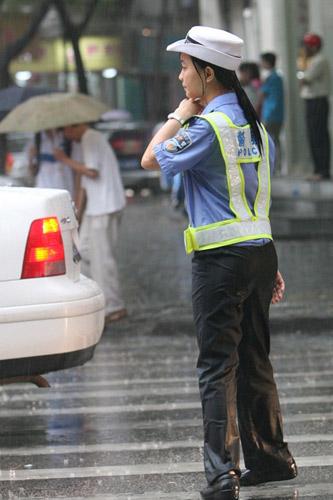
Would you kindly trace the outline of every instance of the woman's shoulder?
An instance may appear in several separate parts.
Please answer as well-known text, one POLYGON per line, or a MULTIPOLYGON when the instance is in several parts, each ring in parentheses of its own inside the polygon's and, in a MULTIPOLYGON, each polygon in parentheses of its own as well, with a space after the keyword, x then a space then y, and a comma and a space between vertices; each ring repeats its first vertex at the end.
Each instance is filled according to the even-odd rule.
POLYGON ((188 123, 188 125, 191 130, 195 130, 204 134, 210 135, 211 134, 215 135, 214 131, 211 124, 212 120, 214 120, 215 113, 214 114, 213 112, 205 114, 193 116, 188 123))
POLYGON ((189 120, 185 126, 183 130, 187 130, 193 142, 196 143, 206 144, 207 147, 212 146, 216 139, 216 135, 213 128, 211 124, 207 119, 207 115, 196 115, 189 120))

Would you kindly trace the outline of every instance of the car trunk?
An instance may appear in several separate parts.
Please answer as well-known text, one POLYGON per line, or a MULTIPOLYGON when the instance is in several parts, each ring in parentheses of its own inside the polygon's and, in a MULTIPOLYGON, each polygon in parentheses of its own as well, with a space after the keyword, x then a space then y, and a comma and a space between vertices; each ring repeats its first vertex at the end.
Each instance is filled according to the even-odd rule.
POLYGON ((69 278, 75 281, 79 279, 80 268, 79 264, 77 222, 73 209, 69 193, 63 190, 4 187, 0 187, 0 232, 1 236, 0 255, 0 262, 4 265, 0 265, 0 281, 21 280, 22 269, 27 241, 31 225, 34 220, 50 217, 57 217, 60 228, 64 246, 66 274, 69 278))

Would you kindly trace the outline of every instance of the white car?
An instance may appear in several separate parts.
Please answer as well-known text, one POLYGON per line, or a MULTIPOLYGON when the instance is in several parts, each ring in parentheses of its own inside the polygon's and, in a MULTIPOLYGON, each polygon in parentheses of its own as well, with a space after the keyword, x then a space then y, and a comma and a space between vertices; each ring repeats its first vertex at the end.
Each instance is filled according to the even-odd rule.
POLYGON ((104 295, 96 283, 80 274, 80 259, 78 239, 78 226, 69 194, 63 190, 14 187, 0 187, 0 263, 0 379, 37 375, 82 364, 90 359, 101 336, 104 324, 104 295))

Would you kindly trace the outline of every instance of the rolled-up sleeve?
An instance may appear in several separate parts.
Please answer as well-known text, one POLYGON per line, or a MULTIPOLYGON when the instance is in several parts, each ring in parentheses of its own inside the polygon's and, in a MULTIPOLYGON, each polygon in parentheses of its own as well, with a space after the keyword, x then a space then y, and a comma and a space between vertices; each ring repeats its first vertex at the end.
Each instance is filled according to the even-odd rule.
POLYGON ((215 134, 209 123, 199 118, 194 118, 190 123, 189 128, 181 128, 174 137, 154 146, 154 152, 161 169, 165 174, 174 175, 187 170, 195 168, 205 158, 209 155, 213 146, 215 138, 215 134))

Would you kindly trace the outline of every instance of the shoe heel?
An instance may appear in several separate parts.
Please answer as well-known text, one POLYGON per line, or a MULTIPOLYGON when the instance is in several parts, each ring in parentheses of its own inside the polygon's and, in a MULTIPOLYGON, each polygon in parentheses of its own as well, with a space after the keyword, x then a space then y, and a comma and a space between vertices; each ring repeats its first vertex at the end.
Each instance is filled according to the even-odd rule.
POLYGON ((201 498, 203 500, 239 500, 239 497, 240 489, 237 485, 233 490, 221 491, 217 491, 213 493, 208 495, 204 495, 200 492, 201 498))

